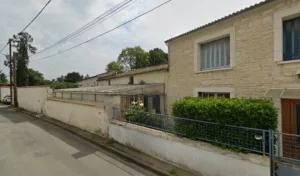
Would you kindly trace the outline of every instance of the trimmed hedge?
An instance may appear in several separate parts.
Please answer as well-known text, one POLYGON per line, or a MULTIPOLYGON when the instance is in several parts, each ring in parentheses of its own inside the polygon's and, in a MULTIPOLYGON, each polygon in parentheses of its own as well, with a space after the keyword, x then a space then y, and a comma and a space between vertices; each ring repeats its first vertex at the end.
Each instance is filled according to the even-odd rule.
POLYGON ((173 115, 178 117, 197 120, 217 123, 217 125, 206 123, 201 123, 184 120, 176 119, 174 129, 178 133, 192 139, 221 143, 222 144, 229 144, 224 147, 233 146, 237 146, 258 151, 262 151, 261 141, 255 139, 255 136, 261 136, 263 132, 259 131, 247 130, 239 128, 224 126, 227 125, 232 125, 242 127, 254 128, 267 130, 271 129, 276 131, 278 123, 277 109, 273 107, 273 103, 269 101, 258 99, 218 99, 196 98, 192 98, 188 97, 174 102, 172 106, 173 115))
POLYGON ((179 117, 192 119, 204 121, 213 122, 220 124, 224 124, 231 125, 254 128, 269 130, 269 129, 276 130, 278 123, 277 109, 274 107, 272 102, 266 100, 256 99, 218 99, 192 98, 188 97, 177 101, 173 103, 172 107, 173 115, 179 117))

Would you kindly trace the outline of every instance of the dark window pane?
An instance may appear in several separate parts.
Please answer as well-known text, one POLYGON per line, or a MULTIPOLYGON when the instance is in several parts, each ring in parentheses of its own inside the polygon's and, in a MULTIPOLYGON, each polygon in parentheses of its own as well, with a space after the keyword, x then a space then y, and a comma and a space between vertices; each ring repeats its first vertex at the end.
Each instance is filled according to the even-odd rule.
POLYGON ((225 93, 224 96, 224 98, 230 98, 230 93, 225 93))
POLYGON ((214 98, 215 96, 215 94, 213 93, 209 93, 209 98, 214 98))
MULTIPOLYGON (((300 135, 300 104, 297 104, 296 107, 296 129, 297 135, 300 135)), ((299 145, 300 141, 300 137, 297 137, 297 142, 299 145)))
POLYGON ((208 98, 209 96, 209 94, 207 93, 203 93, 203 98, 208 98))
POLYGON ((198 97, 203 97, 203 93, 202 92, 198 92, 198 97))

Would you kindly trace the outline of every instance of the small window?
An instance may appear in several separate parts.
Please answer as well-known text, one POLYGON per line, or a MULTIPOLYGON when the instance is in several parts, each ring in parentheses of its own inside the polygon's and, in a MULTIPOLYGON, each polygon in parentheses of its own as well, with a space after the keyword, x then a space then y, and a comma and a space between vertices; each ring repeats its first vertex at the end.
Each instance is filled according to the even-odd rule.
POLYGON ((111 83, 109 79, 108 81, 108 85, 111 85, 111 83))
POLYGON ((225 38, 206 43, 200 45, 200 70, 211 70, 215 69, 226 68, 230 66, 230 39, 231 38, 227 37, 225 38))
POLYGON ((230 98, 230 93, 226 93, 212 92, 198 92, 198 97, 205 98, 230 98))
POLYGON ((283 60, 285 61, 296 60, 300 59, 300 18, 294 18, 296 19, 288 20, 283 22, 283 60))
POLYGON ((130 77, 129 80, 129 84, 134 84, 134 77, 130 77))

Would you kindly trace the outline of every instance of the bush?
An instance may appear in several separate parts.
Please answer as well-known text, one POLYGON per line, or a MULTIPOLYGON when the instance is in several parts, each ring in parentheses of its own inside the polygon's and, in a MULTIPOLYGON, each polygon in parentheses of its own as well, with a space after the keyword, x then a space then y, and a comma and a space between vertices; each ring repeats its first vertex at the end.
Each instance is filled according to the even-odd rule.
POLYGON ((144 125, 148 127, 152 127, 161 128, 163 125, 163 121, 161 117, 151 114, 145 113, 145 109, 141 106, 140 106, 137 101, 137 105, 134 105, 132 108, 132 110, 130 110, 127 112, 125 112, 124 118, 129 122, 136 123, 140 125, 144 125))
POLYGON ((63 89, 74 88, 78 88, 78 85, 75 83, 61 82, 54 82, 49 85, 49 86, 54 89, 63 89))
POLYGON ((278 123, 277 111, 269 101, 257 99, 254 100, 250 99, 211 99, 193 98, 189 97, 177 101, 173 103, 172 108, 174 116, 190 119, 217 123, 217 125, 207 123, 195 122, 184 120, 175 120, 174 130, 178 133, 192 139, 209 141, 243 147, 261 151, 262 150, 261 141, 256 140, 254 136, 263 136, 261 131, 248 130, 243 128, 238 128, 226 126, 224 125, 232 125, 242 127, 254 128, 266 130, 272 129, 276 131, 278 123))

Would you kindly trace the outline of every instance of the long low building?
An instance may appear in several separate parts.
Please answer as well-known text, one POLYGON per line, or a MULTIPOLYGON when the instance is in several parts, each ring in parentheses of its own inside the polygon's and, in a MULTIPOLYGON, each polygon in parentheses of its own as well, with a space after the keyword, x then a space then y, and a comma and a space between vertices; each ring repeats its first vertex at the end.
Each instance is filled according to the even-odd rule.
POLYGON ((111 85, 140 84, 148 84, 161 83, 165 83, 165 76, 168 69, 168 65, 166 63, 165 65, 161 65, 149 67, 133 70, 126 72, 118 74, 104 75, 100 75, 97 80, 97 85, 100 86, 111 85))

